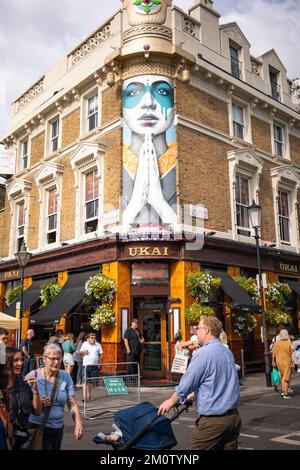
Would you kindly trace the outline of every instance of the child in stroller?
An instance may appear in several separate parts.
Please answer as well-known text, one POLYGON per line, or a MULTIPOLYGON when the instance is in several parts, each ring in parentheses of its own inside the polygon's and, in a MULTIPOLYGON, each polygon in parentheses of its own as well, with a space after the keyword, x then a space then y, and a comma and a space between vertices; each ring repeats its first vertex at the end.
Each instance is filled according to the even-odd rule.
POLYGON ((114 450, 136 449, 145 450, 160 450, 173 448, 177 443, 175 436, 172 429, 171 422, 178 418, 181 413, 188 410, 192 402, 187 402, 182 405, 178 405, 176 412, 172 418, 157 415, 157 408, 152 404, 148 402, 144 402, 132 407, 120 410, 114 414, 115 423, 112 424, 113 430, 111 433, 99 433, 92 440, 97 444, 104 444, 111 445, 114 450))

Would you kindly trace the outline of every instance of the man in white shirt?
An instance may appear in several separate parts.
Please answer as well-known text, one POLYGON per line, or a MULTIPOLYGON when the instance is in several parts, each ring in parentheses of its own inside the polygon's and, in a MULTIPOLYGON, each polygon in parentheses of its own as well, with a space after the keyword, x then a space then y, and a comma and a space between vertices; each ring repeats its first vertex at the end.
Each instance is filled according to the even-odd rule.
MULTIPOLYGON (((101 344, 96 341, 96 334, 92 332, 87 335, 87 341, 84 342, 81 347, 79 353, 83 358, 83 375, 86 379, 90 379, 95 378, 99 376, 99 367, 101 364, 101 360, 103 353, 102 349, 101 344)), ((94 400, 91 395, 92 384, 92 380, 87 380, 89 381, 84 380, 83 387, 83 397, 85 401, 92 401, 94 400)))

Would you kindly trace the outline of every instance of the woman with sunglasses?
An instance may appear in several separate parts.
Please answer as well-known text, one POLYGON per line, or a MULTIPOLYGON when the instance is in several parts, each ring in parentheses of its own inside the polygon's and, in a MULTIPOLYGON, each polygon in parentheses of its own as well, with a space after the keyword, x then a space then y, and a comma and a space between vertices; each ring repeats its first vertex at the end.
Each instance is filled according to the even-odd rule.
POLYGON ((30 372, 26 378, 32 376, 37 376, 37 384, 42 403, 43 409, 42 413, 39 417, 31 414, 29 418, 30 427, 35 428, 42 425, 46 409, 50 406, 52 407, 44 427, 43 440, 43 450, 60 450, 63 438, 64 420, 64 411, 66 402, 75 424, 74 434, 76 439, 81 439, 83 432, 79 409, 75 398, 75 394, 72 380, 68 372, 60 369, 62 358, 62 351, 59 345, 55 344, 47 344, 44 349, 43 359, 44 367, 35 371, 30 372), (55 391, 52 404, 51 401, 53 388, 55 391))

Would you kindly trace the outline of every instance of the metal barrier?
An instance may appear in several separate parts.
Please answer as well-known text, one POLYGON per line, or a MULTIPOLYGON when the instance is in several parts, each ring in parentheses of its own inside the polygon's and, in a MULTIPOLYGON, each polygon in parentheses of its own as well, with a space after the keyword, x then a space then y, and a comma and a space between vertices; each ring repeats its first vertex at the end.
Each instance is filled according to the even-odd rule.
POLYGON ((86 398, 83 394, 83 388, 82 389, 83 416, 87 419, 94 419, 107 418, 107 413, 113 413, 122 408, 134 405, 140 402, 140 365, 136 362, 126 362, 122 363, 106 363, 101 364, 101 376, 94 378, 83 377, 83 387, 91 385, 91 401, 86 401, 86 398), (128 375, 124 371, 127 365, 135 365, 137 372, 136 374, 128 375), (115 369, 112 371, 103 372, 106 367, 110 369, 115 369))
POLYGON ((244 351, 245 350, 241 349, 241 374, 243 379, 244 379, 246 375, 244 358, 244 351))

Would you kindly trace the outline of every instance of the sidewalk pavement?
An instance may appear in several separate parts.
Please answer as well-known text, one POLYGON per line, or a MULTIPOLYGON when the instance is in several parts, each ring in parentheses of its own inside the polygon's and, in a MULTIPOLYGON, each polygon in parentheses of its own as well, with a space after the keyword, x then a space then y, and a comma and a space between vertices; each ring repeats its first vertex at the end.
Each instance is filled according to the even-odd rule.
MULTIPOLYGON (((84 435, 80 441, 75 441, 74 435, 74 425, 68 412, 65 413, 65 429, 62 450, 101 450, 91 440, 100 430, 110 432, 113 419, 112 412, 104 418, 92 420, 88 420, 83 417, 84 435)), ((241 381, 241 404, 248 399, 246 397, 255 396, 260 397, 274 394, 274 387, 267 388, 266 383, 266 377, 264 373, 254 373, 249 375, 241 381)), ((175 386, 165 387, 150 387, 141 387, 141 401, 148 401, 158 406, 165 400, 169 398, 175 390, 175 386)), ((291 387, 300 385, 300 373, 293 373, 291 383, 291 387)), ((83 410, 81 398, 82 396, 82 389, 77 389, 76 393, 81 410, 83 410)), ((193 412, 191 409, 191 416, 193 412)))

